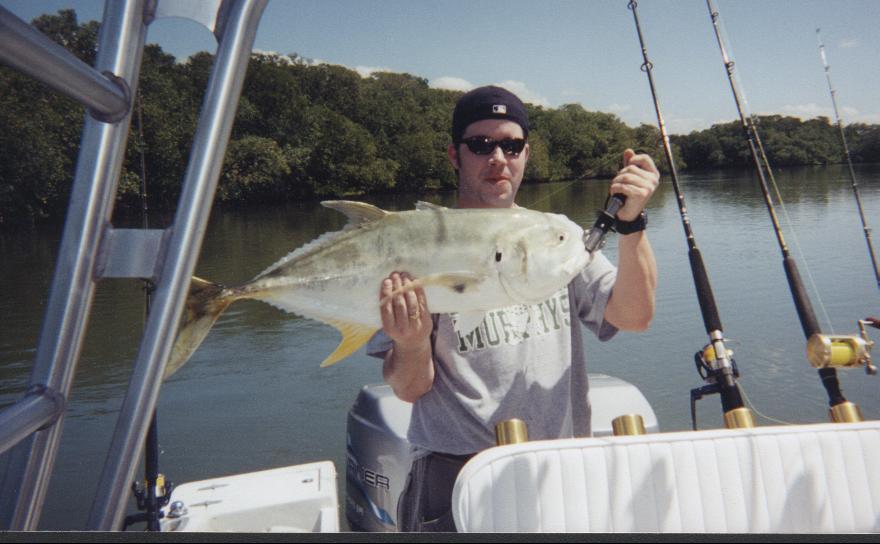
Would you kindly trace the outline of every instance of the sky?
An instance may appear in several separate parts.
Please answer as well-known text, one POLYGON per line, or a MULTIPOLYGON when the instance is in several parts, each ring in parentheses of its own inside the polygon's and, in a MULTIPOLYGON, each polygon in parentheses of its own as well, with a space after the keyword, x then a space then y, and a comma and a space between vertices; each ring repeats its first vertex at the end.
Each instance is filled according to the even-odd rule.
MULTIPOLYGON (((524 101, 552 108, 575 102, 590 110, 614 113, 630 126, 646 123, 657 124, 633 18, 625 0, 509 0, 489 2, 482 0, 269 0, 254 43, 257 50, 289 54, 356 69, 365 76, 376 70, 404 72, 427 79, 432 87, 462 90, 495 83, 516 92, 524 101)), ((821 114, 835 120, 830 95, 818 50, 816 29, 820 27, 843 122, 880 123, 880 0, 714 0, 727 36, 729 52, 751 113, 790 115, 807 119, 821 114)), ((739 119, 705 0, 639 0, 638 11, 665 123, 670 133, 680 134, 739 119)), ((165 18, 152 23, 147 38, 181 60, 198 51, 216 51, 216 42, 208 29, 187 19, 165 18)), ((0 5, 27 21, 42 13, 53 13, 66 8, 76 9, 80 22, 100 18, 104 3, 97 0, 0 0, 0 5)))

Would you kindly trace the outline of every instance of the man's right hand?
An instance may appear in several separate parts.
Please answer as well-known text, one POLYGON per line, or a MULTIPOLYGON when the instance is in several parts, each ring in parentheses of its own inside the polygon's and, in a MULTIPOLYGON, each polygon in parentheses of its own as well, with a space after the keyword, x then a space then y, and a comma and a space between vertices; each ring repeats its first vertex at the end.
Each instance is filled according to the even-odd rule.
POLYGON ((383 280, 380 290, 380 309, 383 332, 394 342, 394 346, 386 355, 383 366, 383 376, 398 398, 407 402, 414 402, 431 389, 434 378, 434 368, 430 340, 433 324, 423 289, 417 288, 401 293, 400 289, 414 282, 408 274, 395 272, 383 280))
POLYGON ((422 288, 417 288, 401 293, 401 288, 411 285, 413 281, 410 275, 405 272, 394 272, 383 280, 380 291, 380 301, 385 301, 380 307, 383 332, 398 345, 404 347, 414 347, 428 339, 432 331, 433 323, 427 305, 425 294, 422 288))

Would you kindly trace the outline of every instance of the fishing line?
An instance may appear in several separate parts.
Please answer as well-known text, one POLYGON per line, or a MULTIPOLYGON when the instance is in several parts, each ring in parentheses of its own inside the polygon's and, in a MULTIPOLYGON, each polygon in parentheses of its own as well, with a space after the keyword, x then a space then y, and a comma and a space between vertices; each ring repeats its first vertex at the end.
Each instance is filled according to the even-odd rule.
MULTIPOLYGON (((797 263, 791 255, 782 233, 766 178, 773 175, 759 136, 755 119, 744 112, 744 104, 734 70, 734 62, 730 60, 719 20, 719 14, 711 0, 706 0, 708 9, 743 130, 755 168, 765 202, 783 258, 783 265, 791 294, 804 335, 807 341, 807 357, 811 365, 818 370, 820 380, 828 396, 829 414, 833 422, 848 422, 865 421, 858 406, 846 400, 841 390, 836 368, 864 366, 868 374, 876 373, 868 352, 873 344, 867 337, 862 326, 862 335, 840 336, 823 333, 799 272, 797 263)), ((778 188, 774 182, 779 199, 778 188)))
MULTIPOLYGON (((801 246, 792 221, 786 207, 759 135, 755 127, 754 133, 755 141, 766 173, 774 190, 778 204, 782 211, 783 217, 793 240, 793 245, 798 255, 803 262, 805 271, 813 295, 817 302, 822 315, 832 334, 834 334, 834 328, 821 295, 811 272, 811 268, 801 246)), ((753 126, 757 126, 759 122, 751 112, 748 99, 738 72, 730 71, 730 76, 735 79, 737 88, 739 92, 743 112, 753 126)), ((731 67, 735 64, 735 53, 723 20, 717 17, 717 26, 720 36, 719 40, 723 40, 727 50, 727 59, 731 67)))
MULTIPOLYGON (((532 209, 536 209, 537 205, 549 200, 553 196, 564 190, 568 189, 572 185, 580 179, 572 179, 565 183, 560 187, 525 206, 527 208, 532 209)), ((613 155, 600 159, 599 170, 610 163, 615 163, 613 155)), ((579 224, 582 222, 579 217, 577 218, 569 218, 579 224)), ((536 186, 541 186, 539 182, 536 186)))
POLYGON ((769 179, 776 195, 778 203, 781 209, 790 233, 794 242, 793 245, 803 263, 806 274, 814 296, 825 321, 829 328, 832 334, 834 334, 834 327, 828 313, 822 297, 813 277, 809 263, 803 251, 796 232, 775 179, 774 175, 767 159, 760 139, 758 139, 758 147, 761 153, 769 179))
POLYGON ((783 420, 777 419, 762 413, 750 399, 747 394, 745 388, 740 381, 737 385, 739 390, 746 402, 746 403, 750 408, 753 411, 759 416, 767 420, 772 422, 777 423, 784 425, 797 425, 797 423, 789 422, 783 420))
POLYGON ((644 62, 640 68, 647 76, 662 143, 678 205, 679 212, 688 247, 688 257, 705 330, 709 337, 709 343, 695 354, 694 359, 698 372, 707 385, 690 391, 692 421, 693 429, 697 430, 696 401, 708 394, 719 394, 726 428, 743 428, 754 427, 754 418, 744 404, 736 385, 738 373, 732 354, 725 342, 722 324, 705 265, 691 226, 683 193, 681 189, 671 145, 661 110, 653 76, 653 64, 649 58, 637 10, 638 4, 636 0, 630 0, 628 7, 632 12, 644 62))
MULTIPOLYGON (((553 196, 557 194, 563 190, 569 188, 577 179, 565 183, 560 187, 554 190, 550 193, 546 195, 541 197, 525 206, 526 208, 531 209, 536 209, 537 205, 549 200, 553 196)), ((536 184, 536 186, 540 186, 540 184, 536 184)))
POLYGON ((836 97, 836 92, 832 84, 830 73, 830 67, 826 58, 824 45, 821 38, 820 29, 817 27, 816 31, 819 44, 819 50, 825 73, 832 102, 834 112, 845 157, 848 167, 852 186, 863 230, 868 248, 869 257, 871 261, 878 286, 880 288, 880 269, 874 249, 871 237, 871 230, 867 225, 861 200, 860 193, 845 134, 843 122, 838 109, 836 97))

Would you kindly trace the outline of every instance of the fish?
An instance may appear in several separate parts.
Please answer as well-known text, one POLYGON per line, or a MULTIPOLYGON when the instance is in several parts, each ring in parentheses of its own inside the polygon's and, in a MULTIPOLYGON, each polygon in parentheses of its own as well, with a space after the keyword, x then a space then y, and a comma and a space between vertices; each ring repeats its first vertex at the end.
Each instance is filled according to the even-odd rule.
POLYGON ((431 313, 457 313, 456 327, 465 334, 476 328, 489 311, 513 305, 541 303, 566 285, 587 265, 591 257, 582 243, 583 229, 565 216, 522 208, 500 209, 453 209, 419 201, 414 210, 393 212, 359 201, 331 200, 320 203, 347 216, 348 222, 342 230, 326 233, 286 255, 244 285, 228 287, 193 276, 182 320, 165 373, 166 378, 183 366, 207 335, 214 323, 230 304, 241 299, 257 299, 292 313, 331 325, 343 335, 338 347, 320 364, 323 368, 346 358, 367 342, 381 326, 379 290, 382 280, 395 271, 409 273, 414 282, 393 292, 391 296, 422 287, 431 313))

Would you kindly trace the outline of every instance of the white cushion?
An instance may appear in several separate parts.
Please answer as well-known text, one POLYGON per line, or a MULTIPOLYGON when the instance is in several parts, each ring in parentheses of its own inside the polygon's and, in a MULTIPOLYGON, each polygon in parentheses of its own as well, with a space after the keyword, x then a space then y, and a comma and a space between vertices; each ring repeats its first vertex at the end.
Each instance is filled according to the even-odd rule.
POLYGON ((543 441, 494 448, 482 452, 466 464, 455 483, 452 502, 454 520, 459 531, 640 532, 738 533, 743 532, 880 532, 880 421, 850 424, 825 424, 654 434, 630 437, 612 437, 543 441))

